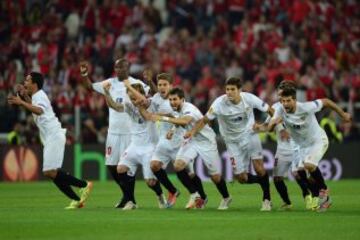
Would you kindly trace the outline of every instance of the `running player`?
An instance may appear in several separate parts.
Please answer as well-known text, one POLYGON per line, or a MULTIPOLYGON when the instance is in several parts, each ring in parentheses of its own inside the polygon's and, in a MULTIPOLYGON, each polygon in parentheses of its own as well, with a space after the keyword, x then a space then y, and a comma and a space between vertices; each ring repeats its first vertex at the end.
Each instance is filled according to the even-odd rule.
POLYGON ((31 112, 34 118, 35 123, 39 129, 41 141, 44 147, 43 156, 43 174, 47 177, 51 179, 54 183, 68 198, 72 199, 71 204, 65 209, 73 209, 82 208, 92 189, 92 183, 77 178, 62 170, 61 167, 63 162, 66 139, 66 129, 63 129, 58 119, 54 113, 50 101, 45 93, 42 89, 44 81, 43 77, 40 73, 32 72, 25 78, 24 87, 27 92, 27 95, 31 97, 31 102, 24 101, 18 96, 10 96, 8 99, 9 104, 17 105, 22 107, 31 112), (73 190, 71 186, 80 188, 81 197, 79 197, 73 190))
POLYGON ((267 104, 254 95, 249 93, 241 92, 241 79, 232 77, 226 81, 226 94, 215 99, 206 115, 197 123, 193 129, 186 134, 186 137, 196 136, 204 127, 210 127, 206 124, 217 117, 221 134, 225 141, 228 151, 229 151, 235 177, 241 183, 259 183, 263 191, 263 201, 261 211, 271 211, 271 203, 270 194, 269 177, 263 166, 262 146, 258 134, 253 131, 253 126, 255 122, 253 109, 256 108, 263 112, 268 112, 271 116, 273 109, 267 104), (249 173, 250 160, 252 161, 255 170, 258 176, 255 176, 249 173))
MULTIPOLYGON (((311 186, 307 179, 307 175, 304 169, 298 167, 299 162, 297 157, 299 148, 295 143, 290 137, 289 134, 282 124, 280 124, 275 127, 275 129, 277 140, 277 147, 275 155, 275 162, 274 166, 273 173, 274 184, 279 194, 283 201, 283 203, 279 210, 290 210, 292 207, 292 205, 288 194, 287 187, 284 181, 284 177, 288 176, 289 169, 291 169, 292 173, 301 189, 303 197, 305 201, 306 209, 311 209, 312 205, 312 197, 310 193, 311 186)), ((259 131, 267 131, 267 125, 270 121, 272 117, 268 117, 264 124, 254 124, 254 130, 259 131)), ((280 96, 282 89, 288 86, 295 86, 292 81, 282 81, 278 87, 278 95, 280 96)), ((275 110, 282 107, 280 102, 277 102, 271 106, 275 110)))
POLYGON ((287 86, 281 92, 281 100, 282 108, 277 109, 268 127, 270 131, 278 124, 283 123, 295 142, 299 147, 299 153, 300 161, 315 181, 316 191, 313 196, 314 210, 325 211, 330 207, 332 203, 327 186, 321 173, 318 167, 319 162, 325 153, 328 147, 328 139, 324 130, 320 127, 316 118, 315 113, 320 111, 324 106, 333 110, 346 122, 352 121, 349 113, 344 112, 339 106, 329 99, 319 99, 314 101, 301 103, 296 101, 296 88, 292 86, 287 86))
POLYGON ((124 197, 129 200, 124 205, 123 210, 131 210, 137 208, 134 195, 134 184, 132 184, 132 177, 134 179, 138 164, 142 165, 143 176, 147 184, 157 195, 159 204, 159 208, 167 208, 167 203, 160 185, 150 168, 150 160, 156 145, 158 141, 158 137, 155 124, 142 116, 138 108, 144 107, 153 112, 154 105, 150 101, 144 102, 139 100, 138 94, 145 95, 145 92, 141 84, 130 84, 130 81, 126 79, 124 83, 128 90, 128 94, 131 101, 122 103, 116 102, 112 99, 109 91, 111 87, 111 83, 106 83, 104 86, 105 97, 110 107, 119 112, 125 112, 130 116, 132 124, 131 129, 132 132, 130 144, 126 149, 122 155, 119 163, 117 169, 120 181, 123 187, 124 197))
MULTIPOLYGON (((169 179, 165 170, 170 161, 175 161, 176 155, 180 148, 183 138, 183 128, 177 127, 170 123, 160 122, 160 138, 151 160, 151 169, 161 183, 166 187, 169 192, 168 201, 168 207, 171 207, 175 204, 176 200, 180 193, 174 186, 169 179)), ((167 73, 162 73, 157 75, 157 88, 158 92, 152 97, 151 101, 155 108, 155 113, 165 116, 172 116, 179 115, 172 108, 169 101, 169 92, 172 88, 173 77, 167 73)), ((206 201, 207 196, 204 191, 200 178, 194 173, 193 164, 188 164, 188 171, 193 184, 203 200, 206 201)), ((148 114, 145 110, 141 112, 145 115, 148 114)))
MULTIPOLYGON (((214 131, 209 127, 205 127, 200 133, 192 138, 184 140, 177 154, 174 167, 178 177, 182 183, 189 191, 191 195, 188 203, 186 206, 187 209, 195 208, 204 208, 207 200, 202 199, 198 193, 197 188, 193 183, 186 169, 187 166, 192 163, 198 155, 203 159, 213 182, 222 196, 221 202, 218 208, 220 210, 227 210, 232 199, 229 194, 227 188, 226 183, 222 177, 220 171, 220 160, 214 131)), ((184 91, 179 88, 173 88, 169 93, 169 100, 172 108, 179 114, 177 118, 157 115, 153 115, 154 120, 176 124, 188 130, 192 128, 196 122, 204 116, 201 113, 193 104, 184 101, 184 91)))

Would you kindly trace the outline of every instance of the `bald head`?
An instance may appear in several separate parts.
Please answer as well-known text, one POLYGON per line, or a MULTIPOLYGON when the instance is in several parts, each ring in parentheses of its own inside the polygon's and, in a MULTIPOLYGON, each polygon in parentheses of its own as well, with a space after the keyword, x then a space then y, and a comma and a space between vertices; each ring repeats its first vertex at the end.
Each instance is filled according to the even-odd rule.
POLYGON ((129 62, 124 58, 120 58, 116 60, 115 63, 114 69, 119 81, 123 81, 123 80, 128 78, 129 72, 129 62))

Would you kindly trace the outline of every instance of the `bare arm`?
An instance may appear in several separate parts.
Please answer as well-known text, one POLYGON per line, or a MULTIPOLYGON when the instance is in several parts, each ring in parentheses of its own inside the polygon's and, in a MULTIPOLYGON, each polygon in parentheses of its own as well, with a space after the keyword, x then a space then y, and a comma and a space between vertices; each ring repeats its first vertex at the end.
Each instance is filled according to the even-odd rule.
POLYGON ((130 82, 127 78, 125 81, 124 79, 124 83, 129 92, 130 92, 134 95, 138 102, 146 102, 147 100, 145 96, 140 93, 135 89, 131 86, 130 82))
POLYGON ((112 98, 110 94, 109 90, 111 86, 111 84, 109 83, 105 84, 104 83, 103 89, 104 87, 104 94, 106 101, 106 102, 108 106, 116 111, 120 112, 124 112, 124 105, 120 103, 115 102, 112 98))
POLYGON ((268 125, 270 124, 266 123, 254 123, 253 128, 254 131, 257 132, 267 132, 268 130, 268 125))
POLYGON ((138 108, 140 113, 145 120, 150 121, 155 121, 158 119, 155 116, 155 114, 151 113, 148 111, 143 107, 140 107, 138 108))
POLYGON ((268 130, 269 123, 272 116, 274 115, 275 111, 272 107, 269 107, 267 111, 267 112, 269 115, 267 119, 266 119, 264 123, 254 123, 253 128, 254 131, 257 132, 267 132, 268 130))
POLYGON ((174 124, 182 126, 186 126, 188 124, 192 121, 192 117, 190 116, 185 116, 177 118, 161 116, 156 114, 154 116, 156 120, 164 122, 168 122, 174 124))
POLYGON ((81 77, 86 88, 90 90, 94 89, 92 87, 92 82, 90 78, 89 77, 89 64, 87 62, 83 61, 81 62, 80 63, 80 71, 81 77))
POLYGON ((271 107, 270 106, 267 112, 271 117, 274 115, 275 110, 271 107))
POLYGON ((190 138, 194 136, 203 129, 205 125, 209 123, 210 121, 207 116, 204 116, 203 118, 196 122, 196 123, 192 129, 184 134, 184 138, 190 138))
POLYGON ((17 105, 22 107, 33 113, 37 115, 41 115, 43 113, 43 109, 39 107, 35 106, 30 103, 23 100, 18 96, 12 96, 8 97, 8 103, 13 105, 17 105))
POLYGON ((269 132, 273 131, 274 129, 277 125, 282 123, 282 119, 281 117, 277 117, 279 118, 271 119, 270 121, 267 128, 269 132))
POLYGON ((349 113, 345 112, 335 103, 331 100, 327 98, 323 99, 321 99, 323 106, 329 108, 334 111, 346 122, 350 122, 351 120, 351 115, 349 113))
POLYGON ((153 94, 157 93, 157 87, 155 83, 153 81, 153 71, 149 68, 148 68, 144 70, 143 75, 143 76, 145 83, 149 85, 150 87, 150 95, 155 95, 153 94))

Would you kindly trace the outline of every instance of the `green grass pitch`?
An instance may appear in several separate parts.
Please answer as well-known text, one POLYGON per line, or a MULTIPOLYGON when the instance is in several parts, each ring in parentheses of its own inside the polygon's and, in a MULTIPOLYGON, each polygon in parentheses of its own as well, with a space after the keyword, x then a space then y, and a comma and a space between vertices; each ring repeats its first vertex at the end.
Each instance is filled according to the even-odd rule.
MULTIPOLYGON (((294 182, 287 182, 294 209, 290 212, 281 212, 276 209, 282 204, 272 184, 273 212, 259 212, 261 201, 261 193, 259 185, 252 185, 228 184, 229 190, 234 199, 229 211, 220 211, 216 210, 220 200, 220 196, 217 192, 214 185, 210 183, 205 183, 205 188, 209 196, 209 201, 205 210, 185 210, 184 207, 188 199, 188 195, 184 189, 180 188, 182 193, 174 209, 158 209, 154 193, 146 187, 143 181, 137 181, 136 186, 136 195, 139 209, 127 212, 112 208, 121 195, 115 183, 109 181, 105 183, 95 182, 93 191, 84 209, 68 211, 63 209, 69 202, 56 188, 51 182, 31 183, 0 183, 0 239, 4 240, 13 239, 73 239, 77 240, 104 239, 170 240, 205 239, 282 239, 286 240, 299 239, 360 239, 360 180, 343 180, 338 182, 328 182, 334 203, 331 209, 325 213, 318 213, 305 211, 299 189, 294 182)), ((175 184, 180 187, 179 182, 175 184)))

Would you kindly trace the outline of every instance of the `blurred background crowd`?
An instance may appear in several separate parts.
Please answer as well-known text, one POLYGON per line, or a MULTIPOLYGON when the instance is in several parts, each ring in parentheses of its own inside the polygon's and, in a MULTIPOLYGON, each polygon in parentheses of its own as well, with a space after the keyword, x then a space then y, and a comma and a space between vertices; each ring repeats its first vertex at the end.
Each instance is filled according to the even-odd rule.
POLYGON ((130 72, 132 76, 142 78, 143 69, 150 68, 155 72, 170 72, 175 78, 175 84, 184 88, 187 100, 193 102, 204 113, 215 98, 223 93, 224 82, 228 76, 240 76, 244 83, 243 90, 251 92, 270 104, 277 101, 275 88, 281 80, 296 81, 298 88, 298 100, 303 101, 327 97, 339 103, 354 115, 354 124, 342 124, 335 118, 330 117, 342 132, 344 141, 359 140, 358 126, 360 121, 360 3, 355 0, 216 0, 75 0, 1 0, 0 5, 0 108, 1 115, 0 133, 7 133, 13 130, 21 132, 21 141, 31 144, 39 141, 30 115, 20 109, 7 105, 6 98, 13 91, 16 84, 22 82, 26 73, 32 71, 40 71, 47 78, 44 90, 48 93, 57 116, 68 130, 68 143, 74 142, 74 109, 77 105, 81 110, 82 133, 80 141, 84 143, 104 143, 108 121, 108 110, 102 96, 86 90, 82 83, 78 65, 81 60, 86 60, 92 64, 92 81, 100 81, 112 76, 114 59, 125 56, 131 63, 130 72))

